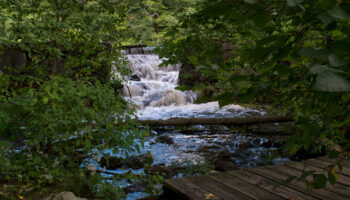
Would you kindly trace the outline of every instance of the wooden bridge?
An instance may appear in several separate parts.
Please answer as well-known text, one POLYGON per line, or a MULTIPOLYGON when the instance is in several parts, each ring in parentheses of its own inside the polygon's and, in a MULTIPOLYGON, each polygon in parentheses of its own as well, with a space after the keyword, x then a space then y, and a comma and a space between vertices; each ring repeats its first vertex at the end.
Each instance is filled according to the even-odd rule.
MULTIPOLYGON (((253 199, 258 200, 277 200, 281 199, 296 200, 312 199, 341 200, 350 199, 350 160, 344 159, 340 160, 343 167, 341 171, 337 171, 338 167, 336 166, 335 171, 339 176, 336 185, 331 185, 328 181, 325 188, 321 189, 314 189, 311 194, 307 190, 304 182, 293 182, 290 184, 273 190, 274 183, 284 181, 291 176, 300 176, 303 172, 312 170, 316 172, 322 172, 325 167, 332 164, 337 165, 337 160, 332 160, 325 157, 314 159, 298 162, 291 162, 280 165, 267 166, 212 174, 194 177, 182 178, 165 180, 164 187, 165 191, 171 192, 173 194, 178 196, 178 199, 203 200, 249 200, 253 199)), ((313 180, 310 176, 308 180, 313 180)))

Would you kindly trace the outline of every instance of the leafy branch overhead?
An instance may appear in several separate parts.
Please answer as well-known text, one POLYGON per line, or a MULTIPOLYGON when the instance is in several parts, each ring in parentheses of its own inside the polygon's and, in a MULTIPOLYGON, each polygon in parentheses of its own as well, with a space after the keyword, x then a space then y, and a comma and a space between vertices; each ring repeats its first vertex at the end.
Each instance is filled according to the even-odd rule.
MULTIPOLYGON (((320 0, 287 0, 283 1, 243 0, 234 1, 222 0, 207 0, 198 5, 197 12, 181 19, 180 23, 169 34, 179 34, 175 39, 167 39, 159 51, 161 56, 168 57, 167 63, 184 62, 183 69, 191 74, 188 79, 195 73, 198 81, 193 80, 191 84, 185 85, 191 81, 184 82, 180 88, 189 88, 202 91, 200 100, 218 100, 221 106, 233 103, 245 103, 272 104, 286 114, 293 113, 296 127, 295 134, 289 138, 284 149, 286 153, 294 154, 302 150, 306 150, 311 153, 325 153, 338 155, 339 151, 349 150, 350 146, 350 72, 350 5, 350 1, 320 0), (227 44, 233 45, 228 52, 227 44)), ((317 183, 324 183, 324 177, 320 175, 315 178, 317 183)), ((314 188, 323 186, 315 183, 314 188)), ((333 180, 329 173, 327 178, 333 180)))

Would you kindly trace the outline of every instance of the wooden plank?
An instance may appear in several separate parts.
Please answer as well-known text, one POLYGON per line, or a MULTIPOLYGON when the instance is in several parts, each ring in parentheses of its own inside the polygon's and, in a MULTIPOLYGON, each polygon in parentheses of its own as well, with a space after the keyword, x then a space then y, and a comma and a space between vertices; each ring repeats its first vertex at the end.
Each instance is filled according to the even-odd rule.
POLYGON ((164 181, 164 187, 178 194, 184 198, 186 199, 193 200, 201 200, 205 199, 214 200, 222 200, 222 199, 201 188, 191 182, 190 182, 183 178, 178 178, 176 179, 169 179, 164 181))
MULTIPOLYGON (((298 177, 302 175, 303 171, 298 169, 283 165, 278 165, 276 166, 268 166, 267 168, 271 169, 279 173, 284 174, 287 176, 296 176, 298 177)), ((337 183, 334 185, 330 185, 330 183, 328 181, 327 184, 325 188, 326 190, 331 191, 346 197, 350 198, 350 188, 347 186, 337 183)), ((307 179, 308 181, 312 181, 313 177, 312 176, 308 176, 307 179)), ((314 191, 317 192, 317 190, 314 191)))
MULTIPOLYGON (((324 168, 328 166, 333 164, 334 166, 334 163, 327 162, 322 160, 316 159, 310 159, 306 161, 307 163, 307 164, 322 168, 324 168)), ((340 171, 338 171, 338 173, 348 176, 350 176, 350 168, 344 166, 342 170, 340 171)), ((338 169, 338 167, 337 167, 334 169, 338 169)))
POLYGON ((278 200, 285 199, 281 197, 273 194, 272 193, 255 186, 242 180, 230 175, 226 173, 216 173, 218 174, 209 175, 209 177, 230 187, 241 192, 242 193, 253 198, 257 200, 267 200, 265 199, 274 200, 278 200))
MULTIPOLYGON (((257 168, 248 169, 248 170, 254 173, 259 174, 267 178, 269 178, 276 181, 281 181, 286 180, 287 176, 274 171, 268 168, 259 167, 257 168)), ((318 198, 327 200, 332 199, 346 199, 345 197, 336 193, 323 189, 319 189, 316 194, 316 192, 309 193, 309 195, 318 198)), ((301 192, 308 193, 305 184, 300 182, 295 182, 297 183, 290 184, 286 186, 297 190, 301 192)))
POLYGON ((331 164, 337 165, 338 162, 340 162, 343 168, 350 168, 350 160, 349 160, 342 158, 338 158, 332 159, 325 157, 316 158, 319 160, 325 161, 331 164))
POLYGON ((209 177, 205 176, 199 176, 195 177, 190 177, 186 179, 188 180, 200 187, 221 198, 225 200, 248 200, 252 199, 251 197, 247 196, 242 193, 227 186, 209 177))
MULTIPOLYGON (((291 162, 283 164, 291 167, 295 167, 294 168, 306 171, 310 171, 312 170, 316 172, 321 173, 323 172, 323 169, 321 168, 309 165, 306 164, 301 162, 291 162)), ((349 186, 350 186, 350 177, 343 175, 340 174, 339 178, 337 179, 337 183, 338 182, 344 185, 349 186)), ((336 168, 336 173, 339 173, 336 168)))
POLYGON ((275 183, 269 179, 266 178, 247 171, 239 170, 235 170, 237 171, 232 171, 226 172, 229 174, 242 180, 252 184, 259 188, 269 191, 273 193, 286 199, 308 200, 316 200, 317 198, 312 197, 307 194, 292 189, 287 187, 279 187, 278 189, 272 190, 273 186, 275 183))

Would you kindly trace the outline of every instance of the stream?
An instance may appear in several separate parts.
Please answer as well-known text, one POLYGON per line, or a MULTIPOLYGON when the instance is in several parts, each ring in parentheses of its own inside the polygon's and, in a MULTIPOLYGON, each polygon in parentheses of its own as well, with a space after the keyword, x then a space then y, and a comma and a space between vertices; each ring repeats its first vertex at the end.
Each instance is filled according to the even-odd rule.
MULTIPOLYGON (((234 164, 236 168, 245 168, 262 165, 271 164, 278 164, 289 160, 286 158, 276 157, 272 159, 268 159, 272 153, 277 151, 284 136, 257 136, 250 132, 242 132, 239 128, 232 126, 212 126, 195 125, 183 127, 172 127, 174 126, 161 127, 151 130, 145 141, 144 146, 139 152, 130 156, 141 157, 148 155, 153 155, 149 165, 159 167, 167 172, 173 172, 166 178, 171 178, 180 177, 188 175, 186 171, 186 166, 205 166, 208 161, 213 160, 224 153, 234 164)), ((151 119, 155 120, 162 119, 167 119, 176 117, 187 118, 214 118, 260 116, 265 115, 265 111, 245 108, 238 105, 230 105, 220 108, 217 102, 212 102, 200 104, 193 104, 197 97, 196 93, 192 91, 180 91, 175 89, 178 83, 179 71, 182 65, 169 65, 165 67, 159 67, 162 61, 157 55, 151 54, 149 49, 133 50, 127 52, 126 56, 130 63, 130 68, 134 75, 129 77, 128 84, 123 87, 123 94, 126 99, 137 106, 137 115, 140 120, 151 119)), ((117 183, 121 188, 132 188, 127 190, 127 200, 136 199, 149 196, 142 186, 137 186, 136 182, 126 180, 122 180, 117 183)), ((124 165, 114 169, 105 169, 108 172, 120 174, 131 172, 134 174, 148 174, 149 170, 128 165, 124 165)), ((114 154, 110 150, 106 150, 111 156, 122 157, 122 155, 114 154)), ((99 169, 104 168, 100 164, 99 169)), ((113 176, 106 173, 105 176, 113 176)))

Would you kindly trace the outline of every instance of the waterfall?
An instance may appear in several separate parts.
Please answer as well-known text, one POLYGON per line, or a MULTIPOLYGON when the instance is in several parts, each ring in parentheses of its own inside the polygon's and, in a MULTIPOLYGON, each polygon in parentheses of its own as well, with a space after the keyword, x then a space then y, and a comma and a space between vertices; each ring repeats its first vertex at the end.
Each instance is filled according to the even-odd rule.
POLYGON ((137 105, 138 109, 137 115, 141 119, 164 119, 176 117, 188 118, 199 117, 234 117, 252 115, 264 115, 263 111, 248 109, 242 107, 238 105, 231 105, 220 108, 217 102, 212 102, 201 104, 193 104, 197 97, 196 93, 192 91, 180 91, 175 89, 178 84, 179 72, 182 64, 171 65, 160 67, 163 59, 160 59, 158 55, 152 53, 153 48, 147 47, 138 47, 124 50, 122 51, 129 62, 129 67, 134 75, 128 77, 128 82, 123 87, 122 92, 126 99, 137 105))
POLYGON ((123 89, 123 95, 137 105, 141 110, 147 106, 152 107, 168 106, 172 105, 177 106, 189 104, 194 102, 196 95, 194 92, 183 92, 175 89, 178 83, 178 77, 181 64, 174 65, 170 65, 163 67, 158 66, 163 62, 157 55, 153 54, 127 54, 126 56, 129 61, 130 68, 134 75, 130 79, 123 89))

